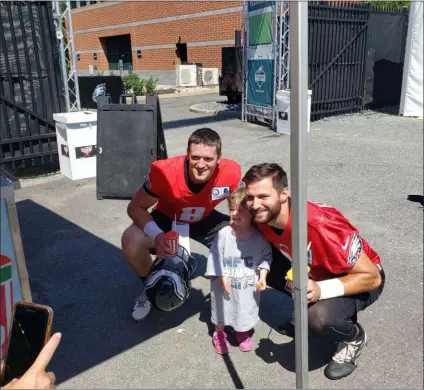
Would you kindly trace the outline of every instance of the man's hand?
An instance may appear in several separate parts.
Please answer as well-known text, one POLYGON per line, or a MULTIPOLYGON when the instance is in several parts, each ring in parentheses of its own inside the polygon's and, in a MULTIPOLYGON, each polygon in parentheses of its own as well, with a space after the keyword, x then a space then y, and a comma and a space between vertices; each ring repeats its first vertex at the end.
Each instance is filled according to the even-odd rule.
POLYGON ((321 289, 317 282, 311 279, 308 279, 307 292, 307 303, 311 303, 315 302, 319 300, 321 296, 321 289))
MULTIPOLYGON (((310 279, 308 279, 307 292, 307 303, 311 303, 315 302, 319 300, 321 296, 321 290, 319 286, 314 280, 310 279)), ((294 297, 294 286, 292 281, 286 277, 286 289, 290 291, 292 296, 293 299, 294 297)))
POLYGON ((156 254, 157 258, 166 258, 172 256, 171 252, 170 254, 170 249, 166 242, 165 233, 160 233, 156 236, 155 241, 156 254))
POLYGON ((54 388, 55 379, 55 374, 52 372, 46 372, 45 370, 53 356, 61 340, 61 333, 55 333, 41 351, 33 365, 28 370, 20 379, 15 379, 3 387, 5 389, 47 389, 54 388))
POLYGON ((226 292, 229 296, 231 293, 231 283, 227 278, 223 277, 219 277, 220 284, 221 286, 226 292))

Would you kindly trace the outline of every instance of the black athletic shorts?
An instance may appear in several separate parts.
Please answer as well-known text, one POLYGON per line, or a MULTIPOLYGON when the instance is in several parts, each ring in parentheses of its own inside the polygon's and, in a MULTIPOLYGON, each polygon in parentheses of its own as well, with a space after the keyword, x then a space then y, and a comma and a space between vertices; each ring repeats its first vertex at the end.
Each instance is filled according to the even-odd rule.
MULTIPOLYGON (((221 213, 215 210, 213 210, 206 218, 198 222, 190 224, 189 234, 191 238, 209 248, 220 230, 224 227, 229 225, 229 216, 221 213)), ((160 229, 166 232, 171 230, 173 221, 166 216, 161 212, 155 209, 150 213, 153 219, 160 229)))

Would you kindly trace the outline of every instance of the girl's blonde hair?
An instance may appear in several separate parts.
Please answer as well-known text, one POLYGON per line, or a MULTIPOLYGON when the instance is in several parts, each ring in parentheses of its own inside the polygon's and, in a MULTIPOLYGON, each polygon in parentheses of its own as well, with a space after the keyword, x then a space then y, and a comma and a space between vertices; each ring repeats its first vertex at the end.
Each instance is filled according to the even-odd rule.
POLYGON ((245 208, 246 206, 246 191, 244 187, 236 189, 234 192, 233 191, 230 195, 227 200, 229 209, 234 209, 240 207, 240 206, 245 208))

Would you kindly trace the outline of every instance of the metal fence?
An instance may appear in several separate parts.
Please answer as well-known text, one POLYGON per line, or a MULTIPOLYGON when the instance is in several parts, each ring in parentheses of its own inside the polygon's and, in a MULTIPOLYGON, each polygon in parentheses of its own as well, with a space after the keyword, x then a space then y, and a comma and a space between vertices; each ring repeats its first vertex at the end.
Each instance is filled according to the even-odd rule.
POLYGON ((370 4, 363 4, 347 3, 342 6, 315 4, 309 5, 309 87, 312 91, 311 119, 315 120, 326 116, 360 111, 362 107, 363 85, 366 55, 367 30, 370 13, 370 4))
POLYGON ((311 119, 315 120, 328 116, 361 111, 366 104, 383 105, 394 105, 399 103, 402 79, 403 59, 406 41, 408 10, 404 8, 394 9, 383 9, 370 3, 342 1, 336 2, 313 1, 309 6, 309 87, 312 91, 311 119))
POLYGON ((57 147, 53 113, 64 111, 64 102, 60 92, 63 88, 59 66, 59 59, 52 13, 52 3, 43 1, 15 1, 0 3, 0 139, 1 148, 0 161, 2 166, 13 169, 37 163, 57 160, 57 147))

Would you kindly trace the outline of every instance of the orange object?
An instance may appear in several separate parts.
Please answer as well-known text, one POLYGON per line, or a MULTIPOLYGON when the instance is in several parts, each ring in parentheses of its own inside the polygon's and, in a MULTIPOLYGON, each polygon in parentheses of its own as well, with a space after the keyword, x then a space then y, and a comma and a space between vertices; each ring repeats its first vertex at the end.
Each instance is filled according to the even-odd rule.
POLYGON ((170 231, 165 234, 166 241, 170 249, 170 251, 172 255, 176 255, 178 253, 179 241, 179 233, 174 231, 170 231))

